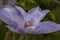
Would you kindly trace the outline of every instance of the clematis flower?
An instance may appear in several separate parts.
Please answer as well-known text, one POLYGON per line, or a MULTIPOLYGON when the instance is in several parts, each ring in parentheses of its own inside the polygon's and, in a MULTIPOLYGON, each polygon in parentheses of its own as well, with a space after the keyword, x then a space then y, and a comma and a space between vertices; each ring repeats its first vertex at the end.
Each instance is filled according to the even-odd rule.
POLYGON ((60 30, 60 24, 57 24, 53 22, 49 21, 42 22, 40 21, 44 19, 43 18, 49 13, 47 12, 51 12, 48 10, 42 10, 38 7, 34 8, 30 10, 26 13, 21 7, 16 6, 17 10, 21 12, 21 13, 24 17, 25 21, 29 22, 25 24, 30 25, 26 27, 24 31, 27 33, 38 34, 44 34, 54 32, 58 30, 60 30), (23 11, 23 12, 22 13, 22 11, 23 11))
POLYGON ((49 13, 47 12, 51 12, 48 10, 42 10, 38 7, 32 9, 28 11, 29 12, 24 11, 24 9, 18 6, 11 7, 13 6, 10 5, 6 5, 8 6, 4 6, 1 10, 0 8, 0 19, 6 23, 7 24, 6 27, 10 29, 10 30, 14 32, 19 33, 26 34, 24 33, 35 34, 45 34, 53 32, 60 30, 60 24, 58 24, 54 22, 49 21, 45 21, 41 22, 42 19, 43 21, 44 17, 49 13))
POLYGON ((49 10, 42 10, 38 7, 32 9, 27 12, 25 12, 22 8, 17 6, 13 7, 9 6, 11 7, 5 7, 1 9, 0 10, 0 19, 4 21, 6 23, 7 23, 6 27, 10 29, 12 31, 18 33, 25 33, 38 34, 43 34, 50 33, 55 31, 60 30, 60 24, 56 24, 56 23, 50 21, 40 22, 46 15, 47 13, 48 15, 49 10))

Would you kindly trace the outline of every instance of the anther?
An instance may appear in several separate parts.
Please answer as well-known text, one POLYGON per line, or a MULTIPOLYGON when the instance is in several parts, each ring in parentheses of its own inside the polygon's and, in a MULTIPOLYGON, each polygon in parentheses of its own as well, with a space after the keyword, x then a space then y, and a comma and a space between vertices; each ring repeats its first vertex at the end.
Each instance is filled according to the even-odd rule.
POLYGON ((33 25, 32 22, 28 21, 26 22, 25 23, 25 27, 28 27, 33 25))

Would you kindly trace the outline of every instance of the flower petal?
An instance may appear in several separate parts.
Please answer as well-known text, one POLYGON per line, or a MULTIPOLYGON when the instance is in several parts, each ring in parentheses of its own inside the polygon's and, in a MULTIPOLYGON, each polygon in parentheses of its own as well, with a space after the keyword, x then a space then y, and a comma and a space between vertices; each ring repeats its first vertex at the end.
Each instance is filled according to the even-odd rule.
POLYGON ((60 24, 56 24, 56 23, 49 21, 45 21, 47 22, 41 22, 37 25, 35 30, 34 30, 33 34, 45 34, 53 32, 60 30, 60 24))
POLYGON ((24 9, 18 6, 15 6, 16 9, 23 15, 25 20, 27 21, 30 20, 30 16, 27 12, 26 13, 24 9))
POLYGON ((41 11, 42 10, 38 7, 40 6, 33 8, 27 12, 31 15, 36 11, 39 10, 41 11))
POLYGON ((32 34, 35 29, 35 26, 30 26, 24 29, 26 30, 23 30, 27 33, 32 34))
POLYGON ((24 34, 25 34, 24 28, 15 27, 12 25, 6 25, 6 27, 10 29, 12 32, 18 33, 21 34, 19 33, 24 34))
POLYGON ((6 12, 3 11, 2 13, 0 10, 0 19, 6 23, 9 24, 17 26, 17 23, 8 17, 8 13, 7 15, 6 12), (6 15, 5 16, 5 14, 6 14, 6 15))
POLYGON ((20 13, 16 10, 17 9, 11 8, 6 7, 6 8, 1 9, 0 13, 1 11, 0 15, 1 13, 0 17, 3 17, 1 19, 5 20, 8 24, 9 22, 12 21, 16 22, 16 25, 17 23, 19 27, 19 25, 22 26, 20 25, 24 26, 24 17, 20 14, 21 15, 17 15, 20 13), (9 21, 7 20, 11 20, 9 21))
POLYGON ((12 8, 12 6, 8 4, 7 5, 3 5, 2 9, 3 8, 12 8))
POLYGON ((16 1, 17 0, 9 0, 9 4, 14 4, 16 1))
POLYGON ((22 16, 21 17, 19 16, 19 17, 17 17, 18 15, 13 15, 13 13, 11 15, 4 10, 4 11, 1 10, 0 12, 0 18, 1 20, 8 24, 6 27, 9 28, 12 31, 17 33, 20 33, 20 32, 23 33, 23 30, 22 30, 24 28, 24 24, 23 23, 24 23, 22 16), (17 18, 14 18, 14 17, 17 17, 17 18), (12 17, 11 16, 12 16, 12 17), (15 19, 15 20, 14 20, 15 19), (21 20, 22 20, 22 21, 21 20), (21 22, 20 21, 21 21, 21 22), (21 29, 22 28, 22 29, 21 29))
POLYGON ((16 29, 17 27, 6 25, 6 27, 10 29, 10 30, 14 32, 18 33, 20 32, 16 29))
POLYGON ((41 21, 46 15, 49 11, 50 10, 44 10, 40 11, 42 10, 38 7, 36 8, 31 9, 29 12, 28 12, 33 20, 34 20, 34 25, 41 21))
POLYGON ((17 12, 18 12, 20 13, 17 13, 15 14, 20 15, 21 14, 19 11, 19 10, 16 9, 16 7, 12 7, 11 5, 7 4, 8 5, 4 5, 2 8, 6 10, 12 10, 10 11, 17 12), (8 9, 6 9, 6 8, 7 8, 8 9))
POLYGON ((22 7, 16 6, 15 7, 20 13, 24 15, 25 14, 26 16, 26 12, 25 11, 22 7))

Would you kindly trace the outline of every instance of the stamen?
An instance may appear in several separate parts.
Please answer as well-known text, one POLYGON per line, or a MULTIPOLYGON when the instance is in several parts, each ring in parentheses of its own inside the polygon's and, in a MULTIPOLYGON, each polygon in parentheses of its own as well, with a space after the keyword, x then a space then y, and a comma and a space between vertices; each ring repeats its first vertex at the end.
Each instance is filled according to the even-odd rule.
POLYGON ((25 23, 25 27, 28 27, 33 25, 33 23, 29 21, 28 21, 26 22, 25 23))

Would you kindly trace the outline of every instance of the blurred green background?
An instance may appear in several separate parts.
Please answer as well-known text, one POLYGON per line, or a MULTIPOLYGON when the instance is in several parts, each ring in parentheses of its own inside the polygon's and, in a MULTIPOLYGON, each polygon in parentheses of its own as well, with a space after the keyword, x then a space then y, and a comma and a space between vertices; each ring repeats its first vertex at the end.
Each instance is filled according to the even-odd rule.
MULTIPOLYGON (((48 14, 47 15, 42 21, 46 21, 49 20, 57 23, 60 24, 60 0, 17 0, 15 4, 13 5, 17 5, 20 6, 25 10, 27 11, 35 7, 39 6, 42 10, 46 9, 50 9, 48 10, 52 11, 48 14)), ((47 34, 35 35, 29 34, 23 35, 12 32, 8 29, 5 27, 5 23, 3 22, 1 26, 0 24, 0 40, 60 40, 60 31, 58 31, 51 33, 47 34)), ((8 3, 8 0, 3 0, 3 3, 4 5, 8 3)))

